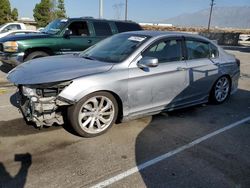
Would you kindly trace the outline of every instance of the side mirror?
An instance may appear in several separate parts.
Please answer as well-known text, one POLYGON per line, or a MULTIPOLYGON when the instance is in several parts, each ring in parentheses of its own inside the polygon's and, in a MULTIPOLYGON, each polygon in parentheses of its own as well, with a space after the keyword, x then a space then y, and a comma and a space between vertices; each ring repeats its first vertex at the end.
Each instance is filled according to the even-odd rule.
POLYGON ((156 67, 157 67, 159 63, 157 58, 151 57, 143 57, 137 64, 138 67, 141 68, 156 67))
POLYGON ((72 33, 72 31, 68 29, 66 29, 63 35, 64 38, 70 38, 70 36, 72 33))

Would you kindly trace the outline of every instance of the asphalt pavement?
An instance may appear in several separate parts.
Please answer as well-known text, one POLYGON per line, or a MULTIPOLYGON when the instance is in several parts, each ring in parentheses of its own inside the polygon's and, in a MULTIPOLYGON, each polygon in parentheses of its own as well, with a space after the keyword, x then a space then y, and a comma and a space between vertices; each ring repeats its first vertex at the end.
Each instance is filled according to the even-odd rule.
MULTIPOLYGON (((238 92, 233 95, 223 105, 213 105, 207 104, 144 118, 113 126, 107 133, 98 137, 87 139, 74 135, 68 125, 51 127, 40 130, 26 124, 15 106, 15 87, 0 87, 0 187, 100 187, 104 186, 113 187, 159 187, 188 188, 192 187, 225 188, 250 188, 250 75, 250 54, 236 49, 227 52, 235 54, 241 61, 241 75, 238 92)), ((0 72, 0 77, 5 74, 0 72)))

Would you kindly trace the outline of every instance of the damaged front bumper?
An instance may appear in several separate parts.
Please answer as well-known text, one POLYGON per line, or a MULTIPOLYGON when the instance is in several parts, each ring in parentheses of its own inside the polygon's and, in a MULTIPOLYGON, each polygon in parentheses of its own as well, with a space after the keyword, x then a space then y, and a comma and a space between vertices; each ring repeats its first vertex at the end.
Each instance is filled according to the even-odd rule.
POLYGON ((64 123, 63 112, 64 107, 67 106, 72 105, 74 102, 71 101, 58 96, 58 93, 48 94, 44 95, 32 95, 28 96, 23 93, 21 88, 20 86, 18 92, 17 97, 17 101, 20 107, 20 109, 26 121, 35 123, 37 127, 50 126, 51 126, 55 123, 61 125, 64 123))
POLYGON ((23 63, 24 59, 24 55, 23 51, 22 53, 10 53, 0 52, 0 61, 1 61, 6 64, 8 64, 12 66, 17 66, 22 63, 23 63))

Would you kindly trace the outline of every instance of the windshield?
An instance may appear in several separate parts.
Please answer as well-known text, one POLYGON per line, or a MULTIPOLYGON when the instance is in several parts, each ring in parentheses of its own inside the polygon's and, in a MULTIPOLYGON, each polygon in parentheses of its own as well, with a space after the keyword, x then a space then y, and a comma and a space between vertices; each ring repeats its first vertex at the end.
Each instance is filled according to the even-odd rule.
POLYGON ((68 20, 66 19, 57 19, 53 21, 46 26, 42 31, 44 33, 52 34, 56 34, 63 29, 66 24, 68 20))
POLYGON ((116 63, 120 62, 124 60, 129 56, 142 44, 150 37, 147 36, 134 34, 132 33, 128 33, 124 34, 119 34, 106 39, 98 43, 94 46, 86 50, 82 53, 81 52, 80 56, 85 58, 108 62, 116 63))
POLYGON ((1 26, 0 24, 0 29, 7 25, 8 24, 2 24, 1 26))
POLYGON ((0 33, 2 33, 6 32, 5 29, 4 29, 3 28, 8 24, 3 24, 1 25, 0 26, 0 31, 1 29, 3 29, 2 31, 1 30, 0 33))

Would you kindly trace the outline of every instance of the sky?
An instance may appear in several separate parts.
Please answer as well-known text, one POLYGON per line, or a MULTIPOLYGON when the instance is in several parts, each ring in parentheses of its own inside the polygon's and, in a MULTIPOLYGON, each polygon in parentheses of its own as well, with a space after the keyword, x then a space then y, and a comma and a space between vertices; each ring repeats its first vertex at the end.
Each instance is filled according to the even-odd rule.
MULTIPOLYGON (((204 9, 209 8, 211 0, 128 0, 128 19, 138 22, 159 22, 165 19, 177 16, 184 13, 190 13, 198 11, 204 9)), ((91 16, 95 18, 99 18, 99 0, 65 0, 65 5, 68 17, 76 17, 91 16)), ((124 19, 125 0, 103 0, 104 4, 104 18, 109 19, 124 19)), ((40 0, 9 0, 12 8, 17 8, 19 12, 19 17, 26 17, 33 18, 33 10, 36 3, 40 2, 40 0)), ((250 0, 215 0, 215 6, 221 7, 228 6, 250 6, 250 0)))

